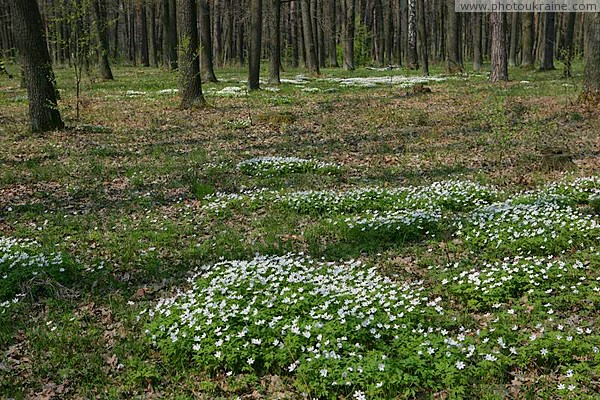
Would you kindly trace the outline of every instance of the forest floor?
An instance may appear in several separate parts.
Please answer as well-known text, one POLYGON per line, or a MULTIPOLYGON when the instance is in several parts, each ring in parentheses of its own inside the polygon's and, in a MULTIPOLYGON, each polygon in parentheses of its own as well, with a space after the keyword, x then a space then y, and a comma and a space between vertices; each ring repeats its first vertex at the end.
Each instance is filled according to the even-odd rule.
POLYGON ((327 68, 319 79, 286 70, 284 84, 247 94, 243 69, 217 70, 221 83, 203 85, 209 107, 193 111, 178 110, 177 75, 156 69, 116 67, 114 82, 84 79, 77 120, 74 75, 68 68, 56 72, 66 130, 39 135, 27 133, 27 96, 16 80, 0 77, 0 398, 356 398, 597 398, 600 393, 600 345, 599 292, 600 114, 576 104, 582 88, 582 66, 575 65, 575 79, 562 79, 561 73, 512 70, 510 83, 491 85, 483 73, 444 77, 440 68, 432 69, 431 93, 414 91, 417 72, 360 70, 351 73, 327 68), (156 302, 191 287, 190 270, 210 265, 196 281, 196 303, 180 294, 175 306, 156 302), (316 161, 258 159, 255 163, 238 165, 242 161, 262 156, 295 157, 316 161), (198 312, 188 326, 175 319, 195 308, 198 312), (212 307, 220 302, 231 312, 228 318, 212 307))

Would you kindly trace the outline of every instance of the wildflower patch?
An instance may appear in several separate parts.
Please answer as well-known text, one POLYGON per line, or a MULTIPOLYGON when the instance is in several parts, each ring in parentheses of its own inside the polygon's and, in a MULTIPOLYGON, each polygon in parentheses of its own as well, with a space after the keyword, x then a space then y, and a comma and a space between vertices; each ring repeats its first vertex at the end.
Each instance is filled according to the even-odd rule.
POLYGON ((0 313, 4 313, 11 305, 16 303, 24 296, 21 292, 31 286, 31 282, 37 279, 64 282, 69 279, 70 267, 60 253, 43 254, 40 250, 40 245, 32 240, 0 237, 0 313))
POLYGON ((376 211, 345 217, 332 221, 334 225, 337 225, 343 228, 348 236, 360 238, 385 238, 403 243, 408 240, 418 239, 435 232, 439 229, 439 225, 442 219, 442 215, 440 211, 428 210, 395 210, 380 212, 376 211))
POLYGON ((337 164, 294 157, 270 157, 258 157, 249 159, 241 162, 237 165, 237 169, 249 175, 256 176, 268 176, 283 175, 289 173, 306 173, 331 174, 339 172, 341 167, 337 164))
POLYGON ((510 202, 498 203, 483 207, 472 214, 465 226, 459 221, 456 236, 462 238, 467 244, 473 248, 486 251, 491 255, 504 256, 512 254, 533 255, 542 255, 557 254, 572 249, 581 249, 588 245, 592 245, 600 241, 600 226, 594 217, 583 213, 569 206, 564 206, 554 203, 526 204, 514 204, 510 202))
POLYGON ((230 371, 234 373, 257 371, 300 376, 310 382, 313 394, 330 396, 334 393, 350 391, 357 387, 380 393, 389 389, 390 382, 384 386, 391 367, 388 360, 394 351, 414 351, 415 340, 411 331, 422 322, 434 321, 444 313, 440 298, 431 298, 422 282, 395 283, 358 261, 338 263, 317 261, 300 255, 288 255, 280 257, 258 257, 249 261, 226 261, 201 269, 191 280, 192 288, 171 298, 161 300, 154 308, 144 312, 149 318, 147 333, 151 341, 165 353, 177 358, 192 359, 199 365, 211 371, 230 371))

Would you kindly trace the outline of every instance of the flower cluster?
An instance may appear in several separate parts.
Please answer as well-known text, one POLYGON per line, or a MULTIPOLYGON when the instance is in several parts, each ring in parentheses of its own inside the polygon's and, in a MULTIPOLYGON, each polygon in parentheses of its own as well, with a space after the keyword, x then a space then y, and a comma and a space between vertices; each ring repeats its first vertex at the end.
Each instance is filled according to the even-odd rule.
POLYGON ((339 84, 343 86, 376 87, 376 85, 383 84, 399 85, 404 87, 416 84, 425 84, 433 82, 441 82, 447 79, 443 77, 430 77, 408 76, 403 76, 393 75, 395 76, 367 77, 339 78, 326 78, 325 81, 339 84))
POLYGON ((203 201, 204 201, 202 208, 211 212, 220 213, 232 207, 244 205, 247 206, 251 206, 261 204, 265 199, 273 197, 274 194, 266 189, 251 189, 242 191, 239 193, 227 193, 219 192, 214 194, 210 194, 204 197, 203 201))
POLYGON ((265 156, 263 157, 257 157, 240 162, 237 166, 237 169, 250 175, 259 176, 266 176, 279 175, 289 173, 302 173, 309 172, 326 174, 330 174, 340 170, 340 165, 295 157, 275 157, 265 156))
MULTIPOLYGON (((301 255, 288 255, 280 257, 257 257, 249 261, 226 261, 201 268, 190 280, 192 288, 173 297, 160 300, 155 307, 142 311, 140 318, 146 318, 148 339, 166 354, 190 360, 212 372, 240 373, 246 371, 296 375, 301 389, 310 391, 312 395, 334 397, 364 391, 372 398, 386 398, 410 387, 441 389, 450 381, 455 385, 468 385, 468 377, 493 372, 495 368, 510 369, 534 358, 540 364, 572 366, 581 362, 576 358, 597 351, 595 329, 584 321, 565 324, 553 320, 584 301, 597 301, 600 279, 583 279, 592 271, 581 263, 539 258, 524 258, 467 269, 462 265, 453 265, 430 271, 445 277, 438 290, 449 295, 481 299, 491 312, 482 313, 467 326, 458 323, 445 299, 435 294, 438 283, 431 281, 398 282, 385 277, 358 261, 338 262, 317 261, 301 255), (534 305, 533 310, 527 304, 512 304, 520 294, 528 295, 534 305), (569 302, 555 296, 558 291, 580 294, 569 302)), ((567 372, 566 379, 574 375, 567 372)))
POLYGON ((404 338, 412 336, 411 329, 420 329, 417 322, 434 320, 444 313, 440 297, 430 298, 422 282, 396 283, 357 261, 338 263, 316 261, 301 255, 288 255, 280 257, 258 257, 249 261, 227 261, 202 268, 191 280, 192 288, 173 297, 161 300, 154 308, 141 312, 149 317, 147 333, 151 341, 168 354, 186 355, 209 370, 238 372, 255 370, 309 375, 313 384, 334 391, 337 385, 351 387, 359 384, 377 389, 377 384, 384 381, 389 348, 393 342, 404 343, 404 338))
POLYGON ((298 212, 307 213, 349 213, 369 210, 420 209, 444 209, 458 211, 465 211, 486 204, 497 198, 498 192, 494 188, 469 181, 439 181, 426 186, 414 186, 395 188, 360 188, 343 191, 326 190, 322 191, 309 191, 295 192, 279 195, 276 201, 298 212))
POLYGON ((226 97, 239 97, 243 96, 247 93, 246 92, 245 88, 241 87, 233 86, 229 86, 210 94, 215 96, 226 97))
POLYGON ((377 233, 386 235, 390 234, 407 239, 412 239, 423 235, 423 233, 435 231, 442 217, 441 212, 430 210, 393 210, 391 211, 374 211, 342 218, 342 219, 333 221, 334 224, 339 224, 345 226, 352 232, 360 234, 365 232, 371 235, 377 233))
POLYGON ((574 206, 580 204, 587 204, 593 202, 594 198, 600 197, 600 177, 595 176, 585 177, 559 182, 554 182, 547 185, 538 190, 525 192, 512 197, 511 202, 515 204, 558 203, 557 204, 574 206))
POLYGON ((456 235, 463 238, 466 243, 475 248, 487 250, 491 253, 505 254, 558 254, 563 251, 573 248, 579 248, 598 242, 600 238, 600 226, 594 217, 582 213, 568 206, 562 206, 555 203, 515 204, 509 201, 502 203, 497 203, 483 207, 472 214, 465 226, 459 221, 456 235))
POLYGON ((24 239, 18 239, 0 236, 0 308, 3 312, 12 304, 16 303, 23 296, 18 293, 22 284, 27 281, 40 275, 44 275, 52 270, 56 270, 60 273, 65 271, 64 259, 60 253, 43 254, 39 252, 40 245, 35 241, 24 239))
MULTIPOLYGON (((551 257, 517 257, 513 259, 507 259, 474 266, 468 263, 457 262, 440 269, 439 278, 442 284, 451 293, 455 293, 469 300, 476 300, 478 305, 484 304, 490 306, 509 303, 513 299, 527 295, 530 300, 540 299, 540 304, 545 304, 549 301, 555 302, 560 294, 570 294, 576 302, 588 298, 593 293, 600 293, 600 282, 589 278, 596 272, 579 260, 565 261, 551 257)), ((551 315, 556 311, 550 306, 545 307, 539 306, 544 313, 551 315)))

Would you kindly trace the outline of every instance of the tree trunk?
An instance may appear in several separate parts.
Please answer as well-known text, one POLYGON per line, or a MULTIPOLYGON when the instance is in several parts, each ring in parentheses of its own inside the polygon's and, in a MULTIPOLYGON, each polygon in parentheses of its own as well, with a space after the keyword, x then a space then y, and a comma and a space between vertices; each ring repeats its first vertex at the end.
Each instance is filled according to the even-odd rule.
POLYGON ((311 0, 302 0, 301 4, 302 20, 304 38, 307 67, 310 73, 319 74, 319 66, 317 56, 317 52, 313 27, 313 21, 311 9, 311 0))
POLYGON ((374 55, 374 59, 375 63, 382 67, 385 63, 385 47, 384 24, 383 5, 381 0, 375 0, 373 7, 373 11, 374 27, 373 31, 375 48, 374 55))
POLYGON ((517 65, 518 36, 519 28, 518 30, 519 24, 519 13, 513 12, 511 15, 511 30, 510 41, 509 62, 509 66, 513 66, 513 67, 517 65))
POLYGON ((281 54, 281 9, 280 0, 270 0, 270 44, 269 48, 270 52, 270 72, 269 83, 274 84, 280 84, 281 54))
POLYGON ((410 69, 418 69, 419 67, 418 63, 417 46, 417 9, 416 11, 417 5, 416 4, 417 0, 408 0, 408 42, 407 67, 410 69))
POLYGON ((178 45, 177 40, 177 9, 176 0, 164 0, 168 5, 167 10, 168 14, 163 17, 165 21, 168 20, 168 24, 165 24, 165 31, 164 35, 166 38, 166 58, 168 61, 168 66, 171 71, 176 70, 178 66, 177 53, 177 49, 178 45))
POLYGON ((404 66, 409 66, 408 53, 409 44, 408 29, 408 0, 400 0, 399 9, 400 7, 400 34, 401 62, 404 66))
POLYGON ((549 12, 544 14, 546 15, 544 39, 544 47, 543 58, 541 62, 540 70, 544 71, 551 70, 555 70, 554 64, 554 60, 555 24, 555 12, 549 12))
POLYGON ((151 62, 153 66, 158 67, 159 63, 158 58, 158 48, 157 37, 158 35, 156 23, 156 5, 155 1, 151 0, 148 8, 149 14, 149 34, 150 56, 151 62))
POLYGON ((260 69, 261 53, 262 31, 262 0, 251 0, 250 16, 251 20, 250 39, 250 47, 248 55, 249 61, 249 67, 248 90, 256 90, 260 89, 260 69))
POLYGON ((139 23, 140 41, 140 54, 142 66, 147 67, 151 66, 150 65, 149 57, 148 38, 147 13, 146 12, 146 0, 138 0, 137 7, 138 19, 139 23))
POLYGON ((224 60, 222 52, 222 23, 221 16, 223 8, 223 0, 214 0, 213 7, 213 16, 212 20, 213 28, 213 62, 219 67, 224 60))
POLYGON ((482 42, 481 31, 482 27, 481 25, 482 17, 482 13, 475 13, 473 14, 475 21, 473 28, 474 29, 473 40, 473 70, 476 72, 480 72, 482 68, 483 64, 482 49, 482 42))
POLYGON ((355 54, 354 56, 355 49, 354 45, 355 27, 355 0, 341 0, 342 10, 343 14, 342 19, 343 47, 343 58, 344 70, 355 70, 355 54))
POLYGON ((393 50, 394 46, 393 35, 393 11, 392 6, 390 1, 384 1, 383 5, 384 9, 384 57, 388 65, 393 65, 393 50))
POLYGON ((327 15, 328 29, 325 34, 327 46, 328 62, 328 67, 339 67, 337 56, 337 45, 336 41, 337 35, 337 0, 328 0, 326 5, 327 15))
POLYGON ((532 68, 534 61, 533 55, 534 39, 534 13, 524 13, 522 16, 522 53, 521 68, 532 68))
POLYGON ((103 7, 101 8, 100 0, 94 0, 92 4, 95 18, 96 33, 98 37, 99 56, 99 70, 101 78, 107 80, 113 80, 113 75, 111 69, 108 55, 109 53, 109 44, 106 20, 106 9, 103 7))
POLYGON ((490 81, 493 82, 508 81, 508 64, 506 42, 506 19, 504 13, 496 12, 492 12, 490 15, 490 19, 492 32, 491 67, 490 81))
POLYGON ((202 92, 198 48, 199 42, 198 38, 197 17, 197 5, 196 0, 178 0, 177 9, 180 19, 179 25, 180 29, 180 43, 179 66, 181 94, 181 109, 190 109, 205 106, 205 101, 202 92))
POLYGON ((321 68, 326 68, 326 51, 324 34, 323 27, 323 5, 322 0, 313 0, 313 4, 312 9, 314 17, 313 21, 315 21, 313 25, 315 33, 319 66, 321 68))
POLYGON ((447 56, 447 73, 453 73, 462 72, 463 68, 460 55, 459 38, 458 16, 454 9, 455 5, 455 0, 447 0, 447 41, 446 45, 447 51, 446 58, 447 56))
POLYGON ((575 25, 576 13, 568 13, 567 18, 563 41, 561 51, 561 58, 564 64, 563 77, 568 78, 572 77, 572 67, 574 40, 574 29, 575 25))
POLYGON ((291 39, 292 53, 291 64, 292 68, 297 68, 299 65, 299 31, 297 19, 297 2, 290 2, 290 33, 291 39))
POLYGON ((237 21, 237 57, 240 68, 244 66, 245 58, 245 46, 244 41, 246 28, 244 23, 244 19, 242 10, 238 6, 236 15, 237 21))
POLYGON ((420 46, 420 52, 419 50, 420 58, 421 70, 423 75, 427 76, 429 75, 429 71, 428 56, 429 58, 428 49, 427 26, 427 22, 426 7, 425 0, 417 0, 417 5, 419 17, 418 30, 420 46))
POLYGON ((584 74, 584 90, 582 96, 583 101, 591 105, 596 107, 600 105, 600 13, 586 13, 585 18, 585 36, 584 43, 585 61, 584 74))
POLYGON ((41 132, 63 128, 64 124, 58 111, 54 76, 46 42, 41 16, 36 0, 23 0, 13 2, 17 48, 22 57, 24 75, 27 85, 29 104, 30 127, 33 132, 41 132))
POLYGON ((201 34, 201 51, 202 49, 201 67, 204 74, 204 79, 209 82, 218 82, 214 70, 212 34, 212 29, 209 4, 207 0, 198 0, 199 4, 201 21, 200 20, 201 34))

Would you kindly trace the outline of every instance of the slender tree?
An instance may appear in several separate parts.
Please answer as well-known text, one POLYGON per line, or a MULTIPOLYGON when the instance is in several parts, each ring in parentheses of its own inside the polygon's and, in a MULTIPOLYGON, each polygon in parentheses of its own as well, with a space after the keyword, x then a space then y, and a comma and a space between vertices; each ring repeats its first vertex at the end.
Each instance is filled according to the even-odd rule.
POLYGON ((511 15, 510 39, 509 62, 509 66, 513 67, 517 65, 518 35, 519 29, 519 21, 520 21, 519 17, 520 13, 514 12, 511 15))
POLYGON ((446 0, 447 10, 447 20, 446 43, 446 50, 447 72, 452 73, 462 72, 463 67, 460 55, 459 37, 460 39, 459 30, 459 21, 457 13, 455 11, 455 0, 446 0))
POLYGON ((137 20, 139 24, 138 32, 140 32, 139 36, 140 44, 140 54, 142 66, 149 67, 150 65, 149 53, 148 38, 147 14, 146 7, 146 0, 138 0, 136 10, 138 15, 137 20))
POLYGON ((196 0, 178 0, 177 6, 180 19, 179 23, 180 35, 179 66, 181 93, 181 108, 186 109, 201 107, 205 105, 205 100, 202 93, 200 69, 199 54, 198 55, 199 45, 197 22, 197 5, 196 0))
POLYGON ((427 31, 428 33, 427 25, 426 4, 425 0, 417 0, 417 9, 419 16, 418 27, 418 31, 420 44, 419 49, 421 69, 423 75, 428 76, 429 74, 429 65, 428 58, 429 56, 427 31))
POLYGON ((574 54, 574 35, 575 21, 576 13, 568 13, 567 16, 566 24, 560 50, 560 57, 564 64, 563 77, 568 78, 572 77, 572 62, 574 54))
POLYGON ((508 81, 508 65, 506 39, 506 19, 504 13, 498 12, 492 12, 490 15, 490 19, 492 32, 491 67, 490 81, 493 82, 508 81))
POLYGON ((483 65, 482 44, 482 36, 481 38, 482 28, 481 24, 482 18, 482 13, 473 13, 474 20, 473 31, 473 71, 477 72, 481 71, 483 65))
POLYGON ((418 63, 417 46, 417 0, 408 0, 408 32, 407 67, 410 69, 418 69, 419 67, 418 63))
POLYGON ((291 44, 292 49, 291 60, 291 67, 296 69, 299 65, 299 57, 300 52, 299 45, 299 28, 297 20, 297 2, 295 1, 290 3, 289 14, 290 14, 289 23, 289 40, 291 44))
POLYGON ((148 27, 149 27, 148 33, 149 35, 149 44, 150 60, 153 66, 158 67, 159 63, 158 56, 158 45, 157 41, 158 31, 156 23, 156 0, 150 0, 148 4, 148 18, 150 22, 148 27))
POLYGON ((540 70, 544 71, 551 70, 555 70, 554 63, 554 56, 555 34, 555 12, 546 12, 545 15, 544 46, 543 57, 541 61, 540 70))
POLYGON ((28 92, 30 125, 33 132, 41 132, 63 128, 64 124, 61 118, 57 105, 56 90, 53 71, 45 37, 44 27, 36 0, 20 0, 13 2, 15 23, 15 36, 17 48, 21 55, 23 70, 28 92))
POLYGON ((584 50, 585 55, 584 80, 584 90, 582 96, 583 101, 593 106, 600 106, 600 13, 586 13, 585 18, 585 27, 584 50))
POLYGON ((204 73, 204 79, 209 82, 218 82, 214 71, 213 50, 211 17, 209 4, 207 0, 198 0, 200 12, 201 41, 202 51, 201 66, 204 73))
POLYGON ((327 29, 325 33, 325 39, 327 48, 328 62, 328 67, 339 67, 337 55, 337 0, 328 0, 325 5, 325 9, 327 17, 327 29))
POLYGON ((305 50, 307 66, 309 72, 319 74, 319 65, 317 55, 317 48, 316 39, 314 33, 313 21, 311 7, 311 0, 302 0, 301 4, 302 18, 302 23, 304 38, 305 50))
POLYGON ((163 0, 163 21, 164 53, 165 51, 164 58, 167 67, 171 70, 177 70, 177 13, 176 0, 163 0))
POLYGON ((343 59, 344 69, 349 70, 355 70, 355 47, 354 43, 355 37, 355 22, 356 14, 355 10, 356 0, 341 0, 342 14, 343 12, 342 19, 343 47, 342 45, 343 53, 343 59))
POLYGON ((250 47, 248 55, 249 59, 249 67, 248 90, 256 90, 260 89, 260 69, 261 53, 262 31, 262 0, 251 0, 250 15, 251 19, 250 38, 250 47))
POLYGON ((99 70, 101 78, 107 80, 113 80, 113 76, 109 60, 109 42, 106 19, 106 10, 99 0, 93 0, 92 5, 95 18, 96 33, 98 37, 99 59, 99 70))
POLYGON ((269 83, 274 84, 280 84, 281 54, 281 5, 280 0, 270 0, 270 19, 270 35, 269 52, 270 68, 269 83))

